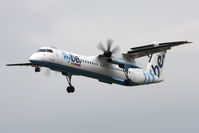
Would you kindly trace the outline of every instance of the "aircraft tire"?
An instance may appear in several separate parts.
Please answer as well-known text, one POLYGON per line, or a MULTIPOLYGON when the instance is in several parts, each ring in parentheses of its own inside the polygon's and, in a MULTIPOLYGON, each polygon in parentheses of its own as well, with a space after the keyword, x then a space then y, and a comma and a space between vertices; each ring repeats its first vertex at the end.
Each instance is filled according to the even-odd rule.
POLYGON ((40 72, 42 70, 38 67, 36 67, 35 70, 35 72, 40 72))
POLYGON ((130 81, 127 79, 125 79, 124 84, 125 85, 127 86, 130 85, 130 81))
POLYGON ((75 89, 73 86, 68 86, 67 88, 67 92, 70 93, 74 93, 75 89))

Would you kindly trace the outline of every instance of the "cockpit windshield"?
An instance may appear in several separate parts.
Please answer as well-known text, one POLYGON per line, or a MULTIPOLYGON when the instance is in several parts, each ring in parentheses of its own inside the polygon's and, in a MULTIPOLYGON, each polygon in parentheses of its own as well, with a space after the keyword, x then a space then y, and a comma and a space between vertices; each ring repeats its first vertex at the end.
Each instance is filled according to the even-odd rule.
POLYGON ((53 50, 51 49, 39 49, 38 52, 48 52, 53 53, 53 50))

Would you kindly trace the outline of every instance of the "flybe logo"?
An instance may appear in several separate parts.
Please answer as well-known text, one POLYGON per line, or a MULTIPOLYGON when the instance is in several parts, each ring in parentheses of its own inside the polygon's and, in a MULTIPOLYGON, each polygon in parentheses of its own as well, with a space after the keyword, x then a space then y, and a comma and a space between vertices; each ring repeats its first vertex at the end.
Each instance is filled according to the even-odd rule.
POLYGON ((160 71, 162 68, 164 64, 165 55, 163 54, 164 55, 159 55, 157 59, 157 65, 153 66, 155 65, 151 65, 151 67, 155 75, 158 75, 156 76, 160 77, 160 71))
POLYGON ((79 66, 80 67, 81 66, 81 62, 78 56, 73 56, 75 55, 68 54, 63 51, 62 52, 63 56, 65 61, 66 61, 70 64, 75 66, 79 66))

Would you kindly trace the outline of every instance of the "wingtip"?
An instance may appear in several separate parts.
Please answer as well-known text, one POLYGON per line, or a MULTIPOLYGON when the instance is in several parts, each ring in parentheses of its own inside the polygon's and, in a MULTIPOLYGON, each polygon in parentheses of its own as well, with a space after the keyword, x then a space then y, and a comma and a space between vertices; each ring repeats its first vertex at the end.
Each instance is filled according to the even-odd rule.
POLYGON ((11 64, 6 64, 6 66, 14 66, 11 64))
POLYGON ((184 42, 186 43, 194 43, 192 42, 187 40, 187 41, 184 42))
POLYGON ((186 42, 188 43, 192 43, 194 42, 188 41, 186 42))

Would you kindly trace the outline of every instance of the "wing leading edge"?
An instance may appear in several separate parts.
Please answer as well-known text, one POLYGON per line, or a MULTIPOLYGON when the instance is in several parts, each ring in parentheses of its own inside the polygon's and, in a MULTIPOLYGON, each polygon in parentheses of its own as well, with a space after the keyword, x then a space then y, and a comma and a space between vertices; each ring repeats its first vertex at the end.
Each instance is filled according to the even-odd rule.
POLYGON ((35 64, 33 63, 21 63, 17 64, 6 64, 6 66, 35 66, 35 64))
POLYGON ((152 54, 157 53, 161 51, 165 51, 170 49, 175 46, 178 46, 183 44, 192 43, 188 41, 175 41, 177 42, 173 42, 159 43, 153 44, 137 47, 131 48, 131 51, 127 51, 127 53, 123 53, 124 56, 127 57, 134 58, 138 58, 143 56, 147 56, 152 54))

